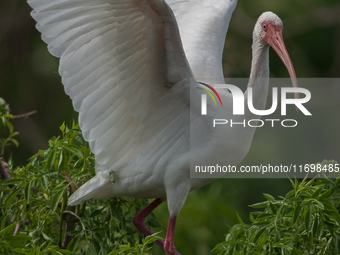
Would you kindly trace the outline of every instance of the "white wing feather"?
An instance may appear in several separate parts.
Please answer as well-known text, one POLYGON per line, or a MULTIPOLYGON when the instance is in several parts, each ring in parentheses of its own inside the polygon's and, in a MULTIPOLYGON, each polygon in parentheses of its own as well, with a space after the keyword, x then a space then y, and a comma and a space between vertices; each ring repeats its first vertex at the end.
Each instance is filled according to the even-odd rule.
POLYGON ((162 137, 171 125, 173 130, 180 130, 182 123, 176 114, 180 115, 180 109, 188 108, 188 92, 189 81, 192 75, 183 51, 175 19, 170 8, 163 1, 147 0, 28 0, 33 9, 32 16, 38 22, 37 28, 42 34, 42 38, 48 45, 49 52, 60 59, 60 66, 59 70, 66 92, 72 99, 75 110, 79 112, 79 122, 85 139, 90 142, 91 149, 96 156, 96 171, 101 174, 115 170, 136 155, 147 142, 153 139, 149 137, 162 137))
POLYGON ((224 83, 222 67, 222 57, 226 34, 228 29, 231 17, 237 3, 237 0, 166 0, 172 9, 176 17, 185 53, 194 76, 199 81, 207 81, 213 79, 218 83, 224 83))
POLYGON ((190 181, 187 169, 189 154, 189 89, 194 77, 189 65, 188 60, 197 78, 212 78, 223 79, 221 65, 224 40, 232 12, 238 0, 206 0, 202 2, 197 0, 168 0, 177 17, 186 54, 185 56, 175 17, 169 6, 162 0, 27 0, 33 9, 32 16, 38 22, 37 26, 52 55, 61 59, 59 71, 67 94, 71 97, 75 110, 79 112, 79 121, 83 134, 96 158, 96 176, 77 190, 68 200, 71 206, 92 198, 105 198, 116 195, 123 195, 148 198, 155 197, 167 197, 171 211, 179 211, 184 202, 186 195, 179 200, 176 187, 181 183, 185 190, 183 194, 190 191, 190 181), (116 183, 112 184, 108 173, 115 170, 117 179, 116 183))

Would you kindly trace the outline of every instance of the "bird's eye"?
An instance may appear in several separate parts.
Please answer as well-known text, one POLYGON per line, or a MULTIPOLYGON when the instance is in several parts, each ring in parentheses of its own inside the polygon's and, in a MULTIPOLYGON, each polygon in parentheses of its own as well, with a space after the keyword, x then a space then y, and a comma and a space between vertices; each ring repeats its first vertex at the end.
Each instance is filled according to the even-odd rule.
POLYGON ((263 30, 266 30, 267 29, 267 25, 265 24, 262 25, 263 30))

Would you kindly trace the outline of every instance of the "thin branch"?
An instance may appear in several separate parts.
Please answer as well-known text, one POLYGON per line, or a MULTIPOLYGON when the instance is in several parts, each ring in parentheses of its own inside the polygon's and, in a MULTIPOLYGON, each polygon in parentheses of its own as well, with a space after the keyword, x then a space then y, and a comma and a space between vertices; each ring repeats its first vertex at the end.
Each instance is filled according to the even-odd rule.
POLYGON ((14 236, 18 234, 20 230, 21 226, 21 224, 22 223, 18 222, 15 227, 15 230, 13 234, 14 236))
POLYGON ((61 176, 68 182, 70 183, 70 195, 72 195, 77 189, 72 179, 67 173, 61 172, 61 176))
POLYGON ((29 118, 27 117, 33 114, 37 113, 37 111, 35 110, 24 114, 18 115, 13 115, 13 119, 20 118, 29 118))
MULTIPOLYGON (((75 224, 78 220, 79 222, 78 218, 71 214, 67 214, 64 214, 64 219, 66 222, 66 226, 64 238, 62 245, 60 248, 65 249, 66 249, 68 245, 72 240, 73 238, 74 237, 67 234, 70 230, 71 231, 75 229, 75 224)), ((69 195, 73 194, 77 189, 71 177, 66 173, 62 172, 61 174, 64 179, 70 183, 69 189, 70 187, 70 193, 69 195)), ((69 206, 68 210, 74 213, 75 213, 76 206, 69 206)))

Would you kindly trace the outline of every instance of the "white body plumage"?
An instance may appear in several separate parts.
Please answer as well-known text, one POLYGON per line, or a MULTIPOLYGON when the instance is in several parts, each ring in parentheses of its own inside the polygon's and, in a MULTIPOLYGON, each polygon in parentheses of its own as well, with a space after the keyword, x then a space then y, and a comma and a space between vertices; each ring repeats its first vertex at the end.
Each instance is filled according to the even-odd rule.
MULTIPOLYGON (((199 96, 196 81, 204 82, 213 80, 215 84, 224 82, 222 70, 222 53, 226 34, 232 13, 238 0, 167 0, 167 4, 162 0, 27 0, 33 9, 32 16, 38 22, 37 27, 51 54, 61 59, 59 71, 67 94, 71 97, 75 110, 79 112, 79 123, 85 139, 90 143, 90 147, 96 158, 96 176, 79 188, 69 199, 69 205, 75 205, 92 198, 103 199, 115 196, 128 196, 140 198, 158 198, 150 206, 147 213, 143 213, 134 221, 138 229, 147 235, 151 233, 143 224, 144 217, 165 199, 168 203, 170 218, 166 241, 156 243, 166 250, 167 254, 177 254, 173 246, 173 234, 176 218, 184 203, 189 192, 210 182, 214 179, 191 179, 189 168, 190 155, 197 162, 225 165, 236 165, 247 155, 256 128, 226 129, 212 129, 200 117, 200 107, 199 100, 190 104, 190 94, 199 96), (190 152, 190 124, 196 129, 194 140, 208 134, 205 146, 190 152), (111 183, 110 172, 115 171, 115 183, 111 183)), ((255 109, 263 109, 267 98, 268 81, 263 83, 263 78, 269 77, 269 43, 284 61, 293 79, 295 74, 282 40, 282 22, 275 14, 268 12, 261 15, 255 26, 253 37, 253 59, 249 85, 253 90, 255 109)), ((228 91, 219 90, 225 99, 222 107, 210 107, 210 118, 221 113, 232 117, 232 99, 228 91)), ((249 112, 242 118, 249 119, 253 117, 249 112)))

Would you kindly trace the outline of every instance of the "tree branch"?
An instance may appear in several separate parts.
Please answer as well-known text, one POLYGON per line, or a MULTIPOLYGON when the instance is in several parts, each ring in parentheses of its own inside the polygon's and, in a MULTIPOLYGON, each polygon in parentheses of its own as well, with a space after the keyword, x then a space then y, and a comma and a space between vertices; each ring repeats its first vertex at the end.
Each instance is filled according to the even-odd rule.
MULTIPOLYGON (((67 214, 64 214, 64 219, 66 223, 66 226, 64 238, 62 245, 60 248, 65 249, 66 249, 70 242, 71 242, 73 238, 74 237, 67 234, 67 233, 75 229, 75 224, 78 220, 78 218, 71 214, 67 214)), ((77 189, 71 177, 66 173, 62 172, 61 174, 64 179, 70 183, 69 189, 70 187, 70 194, 68 195, 72 195, 77 189)), ((76 206, 69 206, 68 210, 74 213, 75 213, 76 206)))
POLYGON ((33 114, 37 113, 37 111, 35 110, 24 114, 18 115, 13 115, 13 119, 18 118, 29 118, 27 117, 33 114))

